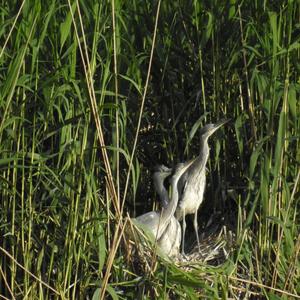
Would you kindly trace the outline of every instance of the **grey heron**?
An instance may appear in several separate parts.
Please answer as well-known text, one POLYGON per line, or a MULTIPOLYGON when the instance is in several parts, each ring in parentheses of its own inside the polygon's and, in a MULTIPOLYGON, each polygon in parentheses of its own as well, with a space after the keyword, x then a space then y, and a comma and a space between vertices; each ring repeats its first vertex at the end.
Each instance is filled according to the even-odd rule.
POLYGON ((165 179, 172 174, 173 170, 169 168, 164 165, 157 165, 156 167, 155 165, 153 176, 152 175, 155 190, 159 196, 162 205, 165 209, 168 205, 169 201, 169 197, 168 190, 165 188, 164 183, 165 179))
POLYGON ((193 224, 196 235, 198 247, 200 248, 200 244, 199 240, 197 214, 199 207, 202 202, 206 183, 206 164, 208 160, 209 156, 209 152, 208 139, 213 133, 223 125, 230 120, 222 120, 215 124, 208 124, 201 129, 200 148, 200 152, 198 156, 194 159, 184 164, 184 167, 187 163, 189 166, 185 173, 181 177, 178 184, 179 188, 182 192, 175 214, 176 218, 179 220, 183 219, 182 232, 182 252, 184 255, 185 251, 184 246, 185 242, 184 242, 186 226, 185 216, 188 214, 194 214, 194 220, 193 224))
MULTIPOLYGON (((178 255, 181 243, 181 227, 179 221, 174 217, 172 217, 170 223, 166 229, 162 236, 159 240, 159 244, 160 248, 165 250, 165 251, 170 257, 178 255)), ((169 168, 164 165, 157 165, 154 169, 153 178, 154 186, 157 193, 160 199, 163 208, 166 209, 170 201, 168 191, 165 187, 164 182, 166 178, 172 174, 173 170, 169 168)))
POLYGON ((149 229, 152 234, 156 237, 157 243, 161 250, 166 254, 170 256, 174 256, 179 253, 181 234, 181 228, 179 223, 174 216, 175 211, 177 206, 179 196, 178 189, 178 181, 181 176, 189 167, 192 162, 191 162, 177 168, 174 174, 171 179, 171 197, 169 202, 167 198, 166 200, 168 202, 167 206, 160 211, 161 212, 153 211, 149 212, 138 217, 135 220, 142 225, 149 229))

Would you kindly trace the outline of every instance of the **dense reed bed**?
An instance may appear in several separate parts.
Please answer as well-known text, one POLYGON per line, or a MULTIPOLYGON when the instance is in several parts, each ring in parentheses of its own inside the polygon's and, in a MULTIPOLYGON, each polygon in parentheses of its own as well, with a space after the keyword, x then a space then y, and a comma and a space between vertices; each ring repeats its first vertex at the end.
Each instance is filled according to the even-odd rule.
POLYGON ((299 233, 300 111, 299 97, 300 85, 300 1, 228 1, 100 1, 13 0, 1 2, 0 21, 0 299, 200 299, 300 299, 300 237, 299 233), (163 259, 154 259, 150 270, 144 274, 138 273, 133 257, 129 257, 128 242, 125 234, 126 215, 134 216, 153 209, 156 197, 151 180, 151 170, 156 163, 172 164, 195 157, 198 152, 198 127, 225 117, 232 121, 212 139, 205 202, 199 215, 202 230, 215 212, 222 215, 223 222, 235 232, 236 240, 227 260, 217 266, 199 262, 189 272, 163 259))

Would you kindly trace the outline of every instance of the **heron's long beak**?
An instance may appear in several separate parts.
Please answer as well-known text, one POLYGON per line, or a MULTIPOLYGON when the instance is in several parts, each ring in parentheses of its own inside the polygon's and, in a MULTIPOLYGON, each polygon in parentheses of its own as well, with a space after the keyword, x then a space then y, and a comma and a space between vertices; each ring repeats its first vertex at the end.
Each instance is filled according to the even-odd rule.
POLYGON ((214 125, 213 129, 211 130, 210 135, 211 135, 218 129, 222 126, 230 121, 230 119, 221 119, 220 121, 215 124, 214 125))
POLYGON ((215 124, 215 128, 217 129, 230 121, 232 119, 221 119, 220 121, 215 124))

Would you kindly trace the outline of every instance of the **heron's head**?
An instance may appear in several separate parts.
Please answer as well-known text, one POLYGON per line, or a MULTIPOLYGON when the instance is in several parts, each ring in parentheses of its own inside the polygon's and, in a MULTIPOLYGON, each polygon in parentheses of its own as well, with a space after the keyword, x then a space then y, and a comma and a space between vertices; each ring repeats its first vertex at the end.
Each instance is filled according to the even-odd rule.
POLYGON ((160 165, 158 165, 154 166, 154 173, 158 172, 161 173, 171 173, 172 171, 172 169, 162 164, 160 165))
POLYGON ((156 165, 154 168, 153 177, 154 181, 163 182, 163 180, 167 177, 172 173, 172 169, 167 167, 164 165, 156 165))
POLYGON ((230 120, 228 119, 223 119, 218 122, 219 123, 212 124, 208 124, 203 127, 200 132, 202 136, 204 139, 208 139, 214 132, 230 120))

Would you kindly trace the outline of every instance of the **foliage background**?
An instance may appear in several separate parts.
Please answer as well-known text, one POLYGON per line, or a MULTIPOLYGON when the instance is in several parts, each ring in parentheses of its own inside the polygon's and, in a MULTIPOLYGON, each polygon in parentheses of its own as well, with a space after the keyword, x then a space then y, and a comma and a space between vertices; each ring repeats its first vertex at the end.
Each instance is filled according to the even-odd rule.
POLYGON ((0 221, 0 294, 2 299, 87 299, 105 297, 125 299, 179 298, 194 299, 201 297, 216 299, 239 298, 286 299, 300 295, 299 276, 299 164, 300 160, 299 69, 300 1, 159 1, 62 1, 48 0, 2 1, 0 13, 0 221), (237 243, 226 264, 216 267, 200 263, 191 273, 184 272, 172 264, 159 260, 151 272, 143 275, 137 274, 131 260, 125 259, 128 252, 126 241, 121 241, 126 212, 133 216, 152 210, 155 197, 151 180, 151 170, 156 163, 174 164, 198 155, 198 126, 224 118, 232 118, 231 124, 225 128, 210 142, 211 152, 205 203, 199 215, 203 226, 214 211, 220 211, 226 222, 236 231, 237 243))

